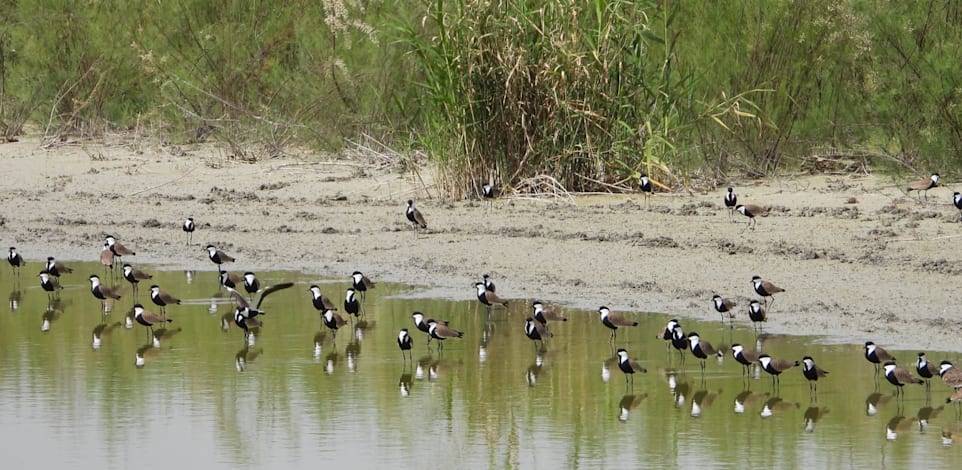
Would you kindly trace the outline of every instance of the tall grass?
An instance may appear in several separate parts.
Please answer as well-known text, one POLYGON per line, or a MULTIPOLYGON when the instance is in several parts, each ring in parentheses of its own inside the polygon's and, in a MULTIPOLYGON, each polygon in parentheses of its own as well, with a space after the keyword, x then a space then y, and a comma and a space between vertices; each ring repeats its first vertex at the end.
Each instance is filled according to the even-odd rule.
POLYGON ((443 190, 454 195, 475 192, 492 177, 507 186, 541 174, 551 175, 568 189, 578 190, 631 185, 641 172, 659 179, 669 178, 679 136, 708 122, 722 124, 735 115, 736 106, 753 107, 744 95, 703 97, 698 94, 692 68, 679 65, 675 54, 674 16, 659 7, 658 2, 608 1, 484 1, 430 1, 424 21, 401 31, 421 70, 420 86, 424 117, 421 141, 437 159, 441 170, 443 190))
POLYGON ((962 161, 962 84, 957 71, 962 59, 962 6, 953 2, 879 2, 872 0, 736 0, 712 3, 671 0, 300 0, 279 3, 260 0, 202 0, 138 1, 0 0, 0 133, 14 139, 29 122, 41 129, 47 142, 145 125, 168 140, 217 142, 236 158, 254 159, 283 154, 292 146, 336 150, 363 133, 402 151, 426 153, 439 170, 440 192, 454 198, 474 194, 490 179, 509 189, 551 180, 573 191, 630 189, 642 172, 666 187, 681 188, 693 177, 719 182, 733 174, 766 175, 796 168, 821 148, 843 155, 877 155, 919 174, 937 170, 949 177, 962 161))

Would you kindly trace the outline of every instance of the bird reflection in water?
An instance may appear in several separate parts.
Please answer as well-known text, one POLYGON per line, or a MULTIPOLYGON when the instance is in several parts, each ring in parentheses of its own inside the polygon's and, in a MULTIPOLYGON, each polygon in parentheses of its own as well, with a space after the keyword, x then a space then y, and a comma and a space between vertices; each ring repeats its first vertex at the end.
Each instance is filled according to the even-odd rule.
POLYGON ((885 435, 887 440, 892 441, 896 440, 900 434, 904 433, 915 427, 918 418, 914 417, 905 417, 900 413, 888 421, 886 425, 885 435))
POLYGON ((50 331, 53 322, 61 317, 63 313, 63 303, 58 298, 49 302, 45 311, 42 316, 41 331, 45 333, 50 331))
POLYGON ((403 369, 398 383, 400 391, 401 397, 409 397, 411 389, 413 385, 413 380, 412 373, 407 369, 403 369))
POLYGON ((739 414, 743 414, 747 409, 755 406, 760 403, 766 402, 769 396, 769 392, 760 393, 754 392, 749 389, 746 389, 737 395, 734 401, 734 413, 739 414))
POLYGON ((121 322, 117 321, 109 324, 105 322, 98 325, 94 328, 92 333, 93 339, 92 348, 97 351, 102 346, 102 342, 109 337, 112 332, 117 328, 121 326, 121 322))
POLYGON ((542 371, 544 363, 543 354, 537 354, 534 362, 527 368, 526 375, 528 385, 532 386, 536 385, 538 378, 542 371))
POLYGON ((22 290, 17 286, 10 292, 9 297, 9 304, 11 312, 15 312, 19 309, 22 299, 22 290))
POLYGON ((821 407, 812 405, 807 408, 804 414, 804 433, 810 433, 814 432, 817 423, 824 415, 828 414, 829 411, 827 407, 821 407))
POLYGON ((638 395, 634 394, 626 394, 621 399, 619 403, 619 413, 618 420, 624 422, 628 420, 630 412, 639 406, 642 401, 649 395, 647 394, 642 394, 638 395))
POLYGON ((348 370, 352 372, 356 372, 358 358, 361 352, 361 346, 358 333, 362 330, 355 330, 355 334, 345 348, 345 358, 346 356, 348 370))
POLYGON ((238 372, 244 372, 250 364, 254 363, 261 354, 263 354, 263 348, 253 348, 249 346, 245 346, 235 354, 235 367, 238 372))
POLYGON ((426 375, 426 371, 430 368, 433 358, 430 354, 426 356, 423 356, 417 360, 415 370, 415 379, 419 380, 423 380, 426 375))
POLYGON ((339 356, 336 349, 332 348, 331 352, 325 357, 325 372, 328 374, 333 374, 338 361, 339 356))
POLYGON ((950 447, 956 442, 962 442, 962 421, 956 421, 944 425, 941 432, 941 439, 943 446, 950 447))
POLYGON ((152 342, 143 345, 138 348, 135 354, 135 365, 137 368, 141 368, 145 367, 147 363, 156 359, 163 351, 157 342, 152 342))
POLYGON ((326 338, 326 333, 319 331, 315 333, 313 340, 313 354, 312 356, 316 362, 320 360, 322 356, 323 350, 323 344, 326 338))
POLYGON ((183 328, 179 327, 177 328, 161 328, 153 331, 153 336, 152 336, 155 346, 159 346, 162 341, 166 341, 172 338, 176 335, 183 331, 183 328))
POLYGON ((721 390, 715 392, 705 389, 696 391, 692 396, 690 416, 695 417, 700 417, 703 409, 709 407, 720 394, 721 390))
POLYGON ((866 416, 873 416, 877 414, 880 408, 890 401, 892 397, 889 395, 884 395, 881 393, 876 391, 868 395, 865 400, 866 408, 866 416))
POLYGON ((937 408, 933 408, 927 403, 925 407, 920 408, 916 416, 919 421, 919 429, 920 433, 924 433, 927 428, 929 423, 941 413, 945 406, 940 406, 937 408))
POLYGON ((481 335, 481 339, 479 349, 479 353, 478 357, 481 364, 485 363, 487 359, 487 350, 489 342, 494 338, 495 322, 491 321, 486 321, 481 335))
POLYGON ((796 402, 792 402, 786 401, 780 397, 776 396, 770 398, 766 401, 760 414, 761 418, 767 418, 792 410, 800 408, 800 404, 796 402))
POLYGON ((189 285, 193 283, 194 277, 195 272, 192 270, 186 270, 184 271, 185 277, 185 281, 187 285, 189 285))

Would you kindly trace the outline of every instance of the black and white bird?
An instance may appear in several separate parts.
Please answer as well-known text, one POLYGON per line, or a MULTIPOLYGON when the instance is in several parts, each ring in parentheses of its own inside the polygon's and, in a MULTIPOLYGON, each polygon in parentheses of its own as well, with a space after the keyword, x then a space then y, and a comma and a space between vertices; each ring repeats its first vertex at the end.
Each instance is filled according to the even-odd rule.
POLYGON ((544 343, 545 339, 553 336, 553 334, 542 324, 531 317, 525 319, 524 331, 526 336, 533 341, 542 343, 539 351, 545 351, 545 347, 544 343))
POLYGON ((938 377, 940 371, 939 367, 933 363, 928 361, 924 352, 919 352, 916 366, 916 370, 919 376, 925 380, 926 390, 930 390, 930 380, 934 377, 938 377))
POLYGON ((417 329, 428 335, 427 345, 429 345, 432 339, 430 332, 430 323, 435 321, 432 319, 426 319, 423 313, 417 311, 412 313, 412 318, 417 329))
POLYGON ((810 387, 810 393, 812 392, 817 393, 817 382, 818 380, 827 376, 829 372, 822 369, 816 365, 812 357, 806 356, 802 358, 803 376, 809 381, 810 387))
POLYGON ((923 195, 927 201, 927 191, 939 186, 940 176, 938 173, 932 173, 929 178, 924 178, 913 183, 908 186, 907 191, 918 191, 919 199, 921 202, 923 195))
POLYGON ((491 181, 482 185, 482 199, 488 202, 489 209, 493 204, 493 200, 499 196, 498 191, 496 186, 491 181))
POLYGON ((748 372, 750 376, 750 369, 753 363, 757 363, 761 354, 758 350, 747 350, 740 344, 735 343, 731 346, 732 355, 736 362, 742 365, 742 375, 745 376, 748 372))
POLYGON ((532 303, 534 320, 535 319, 547 328, 548 322, 566 322, 568 319, 564 316, 556 311, 545 308, 544 304, 539 300, 537 300, 532 303))
POLYGON ((397 339, 398 346, 402 353, 402 361, 405 361, 410 358, 413 365, 413 358, 411 358, 412 353, 411 352, 413 345, 413 341, 406 328, 402 328, 399 332, 397 339))
POLYGON ((332 333, 332 340, 336 340, 336 336, 337 330, 347 324, 347 321, 342 318, 339 314, 335 313, 333 309, 325 309, 320 313, 322 322, 332 333))
POLYGON ((688 336, 680 324, 676 323, 672 330, 671 346, 678 352, 682 362, 684 362, 685 357, 685 353, 689 348, 689 341, 688 336))
POLYGON ((349 288, 346 290, 346 294, 344 302, 344 308, 345 312, 349 314, 354 316, 355 318, 359 317, 361 309, 360 303, 356 296, 356 292, 354 288, 349 288))
POLYGON ((152 301, 155 305, 159 306, 161 310, 161 314, 166 315, 166 306, 174 304, 180 305, 181 301, 180 299, 160 289, 159 285, 152 285, 150 289, 151 293, 150 296, 152 301))
POLYGON ((140 281, 151 279, 153 276, 139 269, 134 268, 132 265, 124 263, 123 268, 123 277, 131 284, 133 293, 136 299, 138 292, 138 288, 140 281))
POLYGON ((20 276, 20 268, 25 264, 23 259, 21 255, 17 252, 15 247, 10 247, 9 250, 7 259, 12 268, 14 274, 18 279, 20 276))
POLYGON ((153 325, 160 323, 162 324, 173 322, 173 320, 168 318, 164 315, 161 315, 151 311, 145 310, 143 306, 138 303, 133 306, 134 318, 136 322, 146 327, 149 335, 152 339, 153 335, 153 325))
POLYGON ((219 272, 221 269, 221 265, 227 263, 234 262, 236 259, 219 250, 213 245, 209 245, 205 248, 208 253, 209 259, 217 265, 219 272))
POLYGON ((875 345, 875 343, 871 341, 864 342, 864 356, 869 362, 874 364, 877 378, 881 364, 890 361, 896 361, 895 357, 890 354, 884 349, 875 345))
POLYGON ((496 287, 495 283, 491 280, 490 275, 486 273, 487 274, 483 274, 482 279, 485 289, 492 292, 496 292, 496 287))
POLYGON ((670 352, 672 338, 674 329, 679 323, 677 319, 670 319, 667 323, 656 335, 656 339, 660 339, 666 341, 666 351, 670 352))
POLYGON ((749 319, 753 322, 753 326, 757 335, 759 328, 759 323, 763 323, 767 321, 767 315, 765 307, 757 300, 754 299, 750 301, 748 308, 748 313, 749 319))
POLYGON ((220 285, 229 288, 236 289, 238 285, 242 284, 244 280, 242 276, 234 272, 230 272, 222 269, 219 273, 219 281, 220 285))
POLYGON ((438 348, 439 352, 443 350, 444 340, 452 338, 463 338, 463 332, 450 328, 447 324, 432 320, 429 320, 429 335, 438 342, 438 348))
POLYGON ((411 222, 417 236, 419 227, 421 229, 426 229, 427 225, 425 219, 421 213, 418 209, 414 207, 414 200, 407 200, 407 208, 405 214, 407 219, 411 222))
POLYGON ((907 384, 923 384, 924 381, 912 375, 907 369, 897 366, 894 361, 888 361, 883 364, 884 376, 893 385, 897 387, 896 392, 897 397, 900 396, 904 396, 903 386, 907 384))
POLYGON ((639 178, 639 188, 640 192, 644 195, 645 206, 648 208, 649 200, 653 192, 653 188, 652 183, 647 174, 642 174, 639 178))
POLYGON ((962 221, 962 193, 958 192, 954 192, 953 197, 953 204, 960 212, 960 221, 962 221))
POLYGON ((688 334, 689 347, 692 353, 700 362, 702 373, 704 373, 707 358, 711 356, 719 356, 719 351, 707 341, 701 340, 700 336, 695 331, 688 334))
POLYGON ((717 294, 713 294, 712 299, 713 305, 716 311, 720 313, 723 323, 726 316, 728 317, 731 326, 735 316, 733 308, 737 306, 736 302, 727 298, 723 298, 717 294))
POLYGON ((105 312, 109 311, 108 306, 108 301, 119 300, 122 293, 120 289, 108 287, 102 284, 98 275, 91 275, 89 279, 91 286, 91 294, 102 302, 103 311, 105 312))
POLYGON ((56 277, 51 276, 45 269, 39 273, 40 283, 43 290, 47 292, 49 299, 53 297, 59 296, 59 291, 63 289, 56 277))
POLYGON ((605 306, 601 306, 598 310, 602 324, 611 330, 610 339, 611 342, 615 341, 618 327, 630 327, 637 326, 638 322, 626 318, 620 314, 611 312, 609 308, 605 306))
POLYGON ((768 207, 752 204, 745 205, 737 205, 735 208, 736 211, 749 218, 748 224, 746 228, 755 229, 757 225, 756 217, 760 216, 768 211, 768 207))
POLYGON ((337 310, 336 306, 327 296, 323 295, 318 285, 310 285, 309 290, 312 296, 312 304, 314 308, 321 312, 325 310, 337 310))
POLYGON ((243 274, 243 280, 244 288, 250 298, 253 298, 253 295, 257 293, 260 288, 260 283, 253 272, 248 271, 243 274))
POLYGON ((182 226, 182 230, 186 233, 187 237, 187 246, 190 247, 192 240, 192 234, 195 230, 196 226, 192 217, 188 217, 184 222, 182 226))
POLYGON ((51 256, 47 258, 47 263, 44 269, 51 275, 58 278, 62 275, 72 273, 73 269, 56 260, 51 256))
POLYGON ((728 187, 726 193, 724 197, 724 205, 728 208, 730 217, 730 223, 734 223, 733 215, 737 204, 737 196, 734 192, 732 187, 728 187))
POLYGON ((647 373, 647 369, 640 365, 636 360, 630 359, 629 354, 625 349, 621 348, 617 350, 617 352, 619 369, 625 374, 626 385, 629 385, 633 387, 633 379, 635 373, 647 373))
POLYGON ((780 374, 791 368, 799 365, 799 362, 773 358, 767 354, 760 355, 758 360, 763 370, 764 370, 772 376, 773 387, 780 383, 780 374))
POLYGON ((499 298, 495 292, 487 290, 483 282, 475 283, 477 298, 480 302, 489 308, 495 305, 507 306, 508 301, 499 298))
POLYGON ((759 275, 754 275, 751 280, 754 292, 765 299, 765 305, 766 309, 770 309, 774 302, 773 294, 784 292, 784 289, 775 285, 769 281, 762 279, 759 275), (768 298, 772 298, 771 303, 769 303, 768 298))
POLYGON ((943 382, 943 383, 956 391, 962 390, 962 370, 955 368, 951 362, 946 360, 940 362, 939 371, 939 375, 943 382))
POLYGON ((360 292, 363 298, 367 290, 372 289, 377 285, 372 281, 360 271, 354 271, 352 274, 352 281, 353 287, 356 292, 360 292))
POLYGON ((288 282, 283 282, 266 288, 261 292, 256 302, 252 304, 248 299, 235 289, 231 288, 227 288, 228 292, 234 299, 237 304, 234 314, 234 323, 245 332, 245 343, 250 339, 250 328, 259 327, 263 324, 254 317, 266 314, 266 312, 260 308, 267 297, 275 292, 292 287, 294 283, 288 282))
POLYGON ((120 262, 124 256, 134 256, 137 254, 135 252, 122 244, 112 235, 105 235, 105 241, 113 254, 116 261, 120 262))

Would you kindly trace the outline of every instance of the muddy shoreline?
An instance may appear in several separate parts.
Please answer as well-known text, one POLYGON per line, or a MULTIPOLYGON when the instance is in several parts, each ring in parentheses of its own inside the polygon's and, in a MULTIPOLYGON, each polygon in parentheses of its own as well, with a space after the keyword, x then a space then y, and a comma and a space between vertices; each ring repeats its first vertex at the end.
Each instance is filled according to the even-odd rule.
MULTIPOLYGON (((706 193, 655 194, 648 209, 639 194, 578 197, 574 206, 522 199, 500 199, 490 207, 477 201, 448 202, 430 199, 410 175, 376 167, 368 162, 303 156, 249 163, 232 161, 213 148, 173 147, 127 141, 64 146, 46 150, 30 139, 0 146, 4 170, 0 240, 34 261, 52 255, 60 259, 94 261, 108 231, 139 251, 134 262, 157 264, 174 269, 213 269, 202 247, 211 242, 238 258, 237 269, 292 269, 324 276, 347 276, 357 268, 375 279, 423 286, 416 295, 457 299, 473 299, 472 282, 489 272, 505 298, 537 298, 565 306, 592 309, 604 304, 616 311, 661 312, 699 319, 719 319, 709 300, 714 292, 738 301, 737 321, 746 323, 751 275, 758 274, 787 290, 778 295, 765 330, 775 333, 822 335, 826 341, 860 343, 870 339, 891 349, 962 351, 962 319, 957 300, 962 265, 957 245, 962 239, 962 227, 948 187, 932 189, 924 203, 904 193, 901 181, 870 175, 808 176, 773 180, 732 182, 741 201, 772 206, 771 214, 758 219, 757 231, 745 230, 745 218, 738 216, 732 224, 722 202, 724 188, 706 193), (416 239, 402 213, 408 198, 415 198, 430 227, 416 239), (198 221, 193 246, 188 250, 180 224, 187 215, 198 221)), ((421 175, 434 196, 426 169, 421 175)))

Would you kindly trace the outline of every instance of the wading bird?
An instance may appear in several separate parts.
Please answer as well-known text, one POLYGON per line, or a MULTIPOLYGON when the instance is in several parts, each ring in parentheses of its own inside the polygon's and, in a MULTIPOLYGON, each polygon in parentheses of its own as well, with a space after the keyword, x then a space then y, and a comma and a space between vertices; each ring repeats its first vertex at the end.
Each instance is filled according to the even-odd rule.
POLYGON ((150 298, 155 305, 159 306, 161 310, 161 314, 166 315, 166 306, 173 304, 180 304, 181 300, 166 292, 160 289, 159 285, 152 285, 150 289, 151 291, 150 298))
POLYGON ((192 234, 195 230, 196 226, 192 217, 188 217, 185 221, 182 226, 182 230, 186 233, 187 239, 187 246, 190 247, 192 240, 192 234))
POLYGON ((883 364, 883 367, 886 379, 893 385, 897 387, 896 392, 897 399, 901 395, 904 399, 904 393, 903 386, 906 384, 923 384, 924 381, 914 376, 906 369, 900 367, 893 361, 888 361, 883 364))
POLYGON ((541 348, 537 350, 542 352, 546 350, 544 342, 545 338, 551 337, 554 335, 549 331, 548 331, 544 325, 536 321, 532 317, 528 317, 525 322, 524 329, 525 335, 534 342, 540 342, 541 348))
POLYGON ((429 335, 438 342, 438 350, 440 353, 443 349, 444 341, 450 338, 463 338, 463 332, 455 330, 443 323, 437 321, 429 320, 429 335))
POLYGON ((822 369, 816 365, 812 357, 808 356, 805 356, 802 361, 803 370, 803 374, 810 384, 810 393, 814 393, 817 394, 817 381, 821 378, 827 376, 828 372, 822 369))
POLYGON ((932 173, 929 178, 924 178, 910 184, 907 189, 907 192, 912 191, 917 191, 919 199, 921 202, 923 195, 927 201, 927 192, 928 190, 939 186, 940 175, 937 173, 932 173))
POLYGON ((405 214, 407 219, 411 222, 414 229, 417 238, 418 233, 418 229, 426 229, 427 225, 425 219, 421 213, 418 209, 414 207, 414 200, 407 200, 407 208, 405 214))
POLYGON ((714 294, 712 298, 713 305, 716 311, 720 313, 723 323, 727 313, 727 315, 731 325, 733 328, 734 308, 738 304, 734 301, 726 298, 722 298, 719 294, 714 294))
POLYGON ((760 355, 758 360, 763 370, 764 370, 772 376, 772 384, 774 388, 780 385, 780 374, 791 368, 799 365, 799 361, 791 361, 773 358, 766 354, 760 355))
POLYGON ((601 306, 598 310, 602 324, 611 330, 610 338, 610 342, 614 342, 616 338, 617 330, 620 327, 631 327, 639 325, 637 321, 629 320, 620 314, 611 312, 609 308, 605 306, 601 306))
POLYGON ((96 275, 91 275, 89 279, 91 286, 91 292, 94 297, 102 301, 103 312, 109 312, 108 301, 118 300, 121 298, 122 290, 118 288, 111 288, 101 284, 100 278, 96 275))
POLYGON ((629 358, 629 353, 624 349, 622 348, 617 350, 618 362, 619 369, 625 374, 626 386, 629 386, 633 388, 633 379, 635 373, 646 373, 647 369, 642 366, 636 361, 629 358))
POLYGON ((737 204, 737 196, 734 192, 732 187, 728 187, 726 193, 724 197, 724 205, 728 208, 730 217, 730 223, 734 223, 733 215, 737 204))
POLYGON ((413 359, 411 356, 411 351, 413 346, 411 337, 408 333, 408 331, 406 328, 402 328, 399 332, 397 339, 398 346, 402 353, 402 361, 406 361, 410 359, 413 365, 413 359))
POLYGON ((153 276, 133 267, 129 264, 124 264, 122 273, 125 280, 126 280, 131 284, 133 293, 135 298, 137 297, 139 291, 138 287, 140 281, 149 279, 153 276))
POLYGON ((878 376, 880 365, 888 361, 895 361, 895 357, 882 348, 875 345, 875 343, 871 341, 864 342, 864 356, 869 362, 874 364, 876 374, 876 378, 878 376))
POLYGON ((765 300, 765 307, 770 310, 774 302, 774 294, 783 292, 786 290, 766 280, 763 280, 759 275, 754 275, 751 280, 754 291, 765 300), (772 299, 769 304, 768 298, 772 299))
POLYGON ((161 315, 151 311, 145 310, 141 304, 136 304, 133 306, 134 316, 136 322, 146 327, 150 338, 153 338, 153 325, 158 323, 163 324, 172 322, 173 320, 168 318, 164 315, 161 315))
POLYGON ((234 318, 235 324, 245 331, 245 343, 250 338, 250 328, 262 326, 262 323, 254 318, 267 313, 260 308, 266 298, 273 293, 293 286, 292 282, 283 282, 266 288, 262 291, 257 300, 253 305, 239 292, 232 288, 226 288, 237 304, 235 311, 234 318))
POLYGON ((745 205, 737 205, 735 208, 736 211, 749 218, 748 224, 745 228, 755 229, 757 225, 756 217, 760 216, 769 211, 767 207, 751 204, 745 205))
POLYGON ((495 292, 487 290, 483 282, 479 282, 475 284, 478 301, 485 305, 489 309, 495 305, 507 306, 508 301, 499 298, 495 292))

